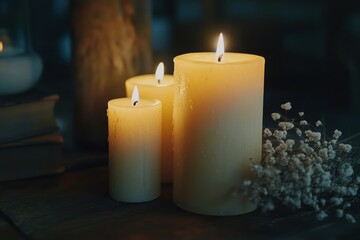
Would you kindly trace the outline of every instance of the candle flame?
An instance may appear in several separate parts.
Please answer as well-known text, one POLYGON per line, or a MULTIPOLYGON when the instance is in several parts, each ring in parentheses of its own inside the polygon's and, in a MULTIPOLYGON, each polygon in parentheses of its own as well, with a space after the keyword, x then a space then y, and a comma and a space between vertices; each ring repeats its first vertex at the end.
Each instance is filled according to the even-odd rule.
POLYGON ((216 61, 218 62, 222 62, 224 57, 225 52, 224 49, 224 44, 223 35, 224 34, 220 33, 218 40, 216 52, 216 61))
POLYGON ((160 62, 156 70, 155 76, 159 84, 161 84, 159 83, 163 80, 164 76, 164 66, 163 62, 160 62))
POLYGON ((3 43, 4 42, 0 41, 0 52, 2 52, 4 48, 3 43))
POLYGON ((135 106, 139 103, 140 100, 139 95, 139 91, 137 86, 135 86, 133 90, 132 96, 131 101, 132 99, 132 105, 135 106))

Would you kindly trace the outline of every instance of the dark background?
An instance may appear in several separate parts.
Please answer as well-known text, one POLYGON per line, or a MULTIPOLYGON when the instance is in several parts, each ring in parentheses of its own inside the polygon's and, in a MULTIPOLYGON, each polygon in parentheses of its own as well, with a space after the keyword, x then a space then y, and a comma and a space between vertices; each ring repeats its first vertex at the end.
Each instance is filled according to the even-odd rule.
MULTIPOLYGON (((265 125, 269 119, 268 113, 278 110, 279 105, 286 101, 291 101, 295 109, 304 111, 315 118, 341 119, 335 123, 343 124, 349 133, 359 130, 360 98, 360 5, 357 1, 299 0, 287 1, 280 0, 152 0, 152 40, 154 68, 158 61, 164 61, 167 74, 173 72, 172 58, 179 54, 197 51, 215 51, 216 41, 219 32, 223 32, 227 51, 258 54, 266 58, 264 113, 265 125)), ((52 87, 60 94, 62 99, 58 105, 57 114, 65 136, 67 146, 72 146, 72 117, 67 117, 67 113, 72 111, 71 97, 74 93, 72 82, 71 42, 70 0, 30 0, 30 24, 33 48, 40 54, 44 62, 44 68, 41 83, 52 87)))

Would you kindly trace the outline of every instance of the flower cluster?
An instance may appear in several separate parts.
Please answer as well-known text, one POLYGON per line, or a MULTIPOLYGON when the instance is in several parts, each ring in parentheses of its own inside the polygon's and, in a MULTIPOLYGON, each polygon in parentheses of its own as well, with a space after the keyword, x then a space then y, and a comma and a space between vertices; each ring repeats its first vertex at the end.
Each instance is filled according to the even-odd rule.
POLYGON ((261 163, 252 163, 251 168, 255 176, 253 180, 244 180, 243 185, 251 199, 259 203, 264 211, 273 210, 275 206, 274 201, 279 202, 294 209, 300 209, 306 206, 314 208, 318 221, 326 218, 330 212, 334 211, 339 218, 344 218, 350 222, 354 223, 355 219, 349 211, 353 201, 357 199, 360 185, 360 175, 355 171, 359 166, 356 156, 352 152, 352 145, 339 141, 342 131, 336 130, 329 139, 325 137, 323 124, 318 120, 314 127, 304 119, 304 112, 299 112, 299 120, 287 118, 288 112, 292 107, 290 102, 280 105, 286 114, 272 113, 271 117, 278 126, 274 129, 264 128, 263 157, 261 163))

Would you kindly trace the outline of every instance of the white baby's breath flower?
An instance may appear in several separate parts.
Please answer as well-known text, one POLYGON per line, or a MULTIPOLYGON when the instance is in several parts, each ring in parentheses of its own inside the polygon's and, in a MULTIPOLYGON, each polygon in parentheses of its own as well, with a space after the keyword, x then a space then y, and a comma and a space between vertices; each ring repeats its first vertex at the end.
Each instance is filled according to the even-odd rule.
POLYGON ((272 148, 272 142, 270 140, 266 140, 266 141, 263 146, 263 148, 267 149, 272 148))
POLYGON ((322 211, 320 211, 317 215, 317 219, 320 221, 326 218, 328 215, 326 212, 322 211))
POLYGON ((352 176, 354 172, 352 167, 351 164, 347 163, 343 163, 345 164, 341 164, 338 170, 338 171, 340 175, 340 177, 345 178, 350 177, 352 176))
POLYGON ((347 190, 347 195, 352 196, 356 196, 358 192, 358 187, 356 186, 351 186, 353 187, 349 187, 347 190))
POLYGON ((266 212, 274 210, 275 207, 272 201, 267 201, 264 205, 262 209, 263 212, 266 212))
POLYGON ((287 139, 286 142, 285 142, 289 150, 291 150, 294 145, 295 145, 295 141, 291 139, 287 139))
POLYGON ((264 174, 264 169, 261 165, 255 164, 257 165, 252 165, 252 170, 257 176, 262 177, 264 174))
POLYGON ((322 125, 322 122, 318 120, 316 123, 316 127, 318 127, 322 125))
POLYGON ((335 193, 336 193, 340 195, 346 195, 347 191, 346 187, 344 186, 335 186, 333 189, 335 193))
POLYGON ((320 149, 318 153, 319 153, 319 156, 323 158, 325 160, 327 160, 329 158, 328 153, 328 149, 327 148, 324 148, 320 149))
POLYGON ((323 165, 321 164, 315 164, 315 171, 318 173, 322 174, 323 179, 325 177, 327 177, 324 175, 328 175, 327 174, 323 168, 323 165))
POLYGON ((324 173, 319 180, 319 187, 324 188, 329 188, 331 185, 331 177, 330 172, 324 172, 324 173))
POLYGON ((354 217, 350 214, 345 214, 345 219, 351 223, 356 223, 356 221, 354 217))
POLYGON ((334 132, 333 137, 335 139, 339 139, 339 138, 342 134, 342 132, 336 129, 334 132))
POLYGON ((341 209, 337 209, 336 212, 338 218, 342 218, 344 215, 344 211, 341 209))
POLYGON ((264 137, 268 137, 272 136, 272 132, 267 128, 265 128, 264 131, 264 137))
MULTIPOLYGON (((314 152, 314 149, 311 147, 310 147, 308 143, 303 143, 305 142, 300 141, 299 150, 303 152, 303 153, 308 155, 312 153, 314 152)), ((310 156, 306 156, 308 157, 310 156)), ((310 157, 309 159, 311 159, 310 157)))
POLYGON ((287 136, 287 131, 285 130, 276 130, 273 132, 273 136, 278 140, 285 139, 287 136))
POLYGON ((351 207, 351 203, 347 202, 343 205, 344 210, 346 208, 347 208, 351 207))
POLYGON ((252 181, 251 183, 251 180, 244 180, 243 182, 243 186, 247 186, 246 187, 251 185, 252 181))
MULTIPOLYGON (((241 184, 245 190, 240 194, 249 194, 251 201, 259 202, 264 210, 271 210, 275 208, 273 201, 278 201, 294 209, 299 209, 305 206, 310 207, 315 211, 318 220, 323 220, 331 213, 335 212, 338 217, 344 217, 350 222, 355 222, 355 217, 344 211, 350 211, 350 202, 359 198, 360 180, 360 175, 357 171, 358 167, 352 154, 348 154, 352 149, 352 145, 340 142, 341 131, 335 130, 331 139, 327 139, 318 131, 314 131, 313 125, 319 127, 323 125, 320 120, 311 125, 305 120, 301 120, 298 128, 293 127, 297 123, 275 112, 270 115, 277 125, 276 129, 271 131, 265 127, 263 134, 265 141, 262 152, 263 156, 261 163, 252 163, 251 169, 255 177, 251 180, 244 180, 241 184), (297 136, 291 139, 296 134, 297 136)), ((280 105, 283 110, 291 110, 291 102, 280 105)), ((303 116, 304 112, 299 112, 299 117, 303 116)))
POLYGON ((274 121, 275 121, 281 118, 281 115, 278 113, 272 113, 271 116, 273 120, 274 121))
POLYGON ((331 197, 331 201, 330 199, 331 203, 332 203, 337 206, 338 206, 343 203, 343 198, 337 197, 333 197, 332 199, 331 197))
POLYGON ((321 176, 318 184, 320 188, 324 190, 325 189, 326 189, 330 188, 332 183, 331 174, 329 171, 325 171, 322 176, 321 176))
POLYGON ((294 124, 290 122, 281 122, 278 124, 278 128, 279 127, 285 130, 289 130, 293 128, 294 126, 294 124))
POLYGON ((269 140, 265 140, 267 141, 263 144, 263 148, 264 152, 271 155, 275 153, 275 151, 272 145, 272 142, 269 140))
POLYGON ((269 156, 268 158, 268 162, 270 165, 274 165, 276 162, 276 158, 272 156, 269 156))
POLYGON ((352 146, 350 144, 346 144, 340 143, 338 146, 340 150, 340 151, 348 153, 352 150, 352 146))
POLYGON ((298 181, 299 180, 299 176, 298 172, 293 172, 292 171, 291 176, 295 181, 298 181))
POLYGON ((313 173, 312 167, 308 168, 307 167, 303 180, 305 186, 310 187, 311 185, 312 179, 311 177, 313 173))
POLYGON ((321 138, 321 133, 319 132, 314 132, 310 130, 306 130, 305 133, 306 137, 310 140, 308 141, 312 141, 315 142, 320 140, 321 138))
POLYGON ((292 107, 290 102, 285 102, 287 103, 281 104, 281 108, 285 110, 290 110, 292 107))
MULTIPOLYGON (((278 145, 275 149, 275 150, 279 155, 283 156, 287 156, 287 151, 286 153, 288 146, 284 143, 282 143, 278 145)), ((280 160, 284 160, 283 158, 280 160)))
POLYGON ((301 120, 300 123, 301 126, 305 126, 308 125, 307 121, 305 120, 301 120))
POLYGON ((336 155, 336 151, 334 150, 333 150, 332 146, 328 146, 328 156, 330 160, 335 159, 336 155))
POLYGON ((314 201, 310 201, 313 203, 311 204, 315 211, 317 212, 321 210, 320 206, 317 204, 313 204, 314 201))

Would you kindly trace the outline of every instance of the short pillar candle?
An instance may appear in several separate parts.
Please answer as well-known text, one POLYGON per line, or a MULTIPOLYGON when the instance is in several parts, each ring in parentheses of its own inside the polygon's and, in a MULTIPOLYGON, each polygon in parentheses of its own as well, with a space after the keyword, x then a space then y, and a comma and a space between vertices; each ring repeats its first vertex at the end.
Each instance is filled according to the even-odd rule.
POLYGON ((157 69, 156 74, 149 74, 136 76, 131 78, 126 81, 126 92, 127 96, 131 96, 134 86, 138 87, 142 97, 149 99, 157 99, 161 101, 163 110, 162 113, 162 142, 161 177, 161 181, 164 183, 173 183, 173 162, 172 139, 172 131, 173 127, 172 125, 174 89, 174 79, 172 75, 164 75, 164 66, 162 62, 157 69))
POLYGON ((141 202, 153 200, 159 196, 161 187, 160 178, 161 137, 162 106, 160 101, 142 99, 139 101, 132 101, 131 98, 121 98, 108 101, 109 143, 109 184, 110 196, 117 201, 132 202, 141 202))

